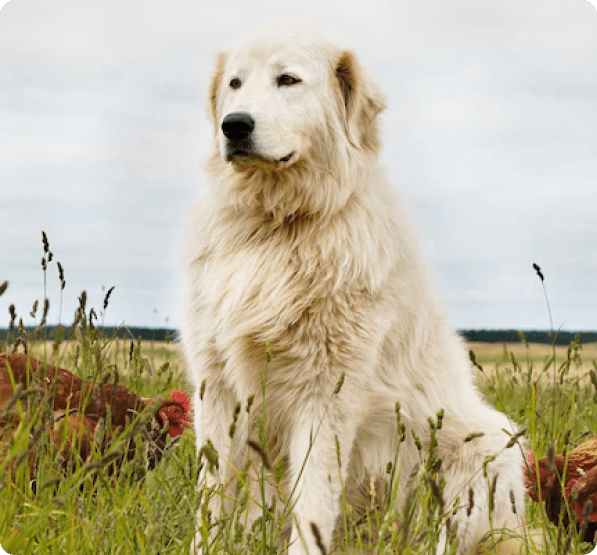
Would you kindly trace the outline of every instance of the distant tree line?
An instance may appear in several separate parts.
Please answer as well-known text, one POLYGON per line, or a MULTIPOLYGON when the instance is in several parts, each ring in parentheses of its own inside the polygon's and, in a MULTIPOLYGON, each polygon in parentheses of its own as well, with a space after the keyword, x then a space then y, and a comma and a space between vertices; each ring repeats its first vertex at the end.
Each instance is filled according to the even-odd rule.
MULTIPOLYGON (((107 326, 103 327, 95 326, 106 338, 115 337, 122 339, 157 341, 171 341, 176 340, 177 330, 166 328, 120 327, 111 327, 107 326)), ((8 338, 13 339, 22 334, 17 330, 11 332, 8 328, 0 328, 0 341, 7 341, 8 338)), ((56 336, 56 332, 57 326, 44 326, 41 337, 52 341, 56 336)), ((63 339, 71 339, 70 335, 74 335, 74 330, 68 326, 63 326, 63 339)), ((32 338, 36 336, 36 327, 24 327, 24 334, 32 338)))
POLYGON ((584 331, 580 332, 566 331, 559 331, 554 332, 542 330, 526 330, 522 331, 516 330, 460 330, 460 333, 466 341, 473 341, 495 343, 514 343, 522 341, 523 335, 528 343, 554 344, 554 334, 555 336, 555 345, 568 345, 574 341, 577 334, 580 334, 580 343, 587 343, 597 342, 597 331, 584 331))
MULTIPOLYGON (((516 330, 477 330, 467 329, 459 332, 466 341, 473 341, 493 343, 513 343, 520 342, 523 334, 528 343, 553 344, 553 337, 551 331, 539 330, 526 330, 522 331, 516 330)), ((150 341, 171 341, 176 339, 178 330, 166 328, 120 327, 102 327, 104 337, 117 337, 121 339, 138 339, 150 341)), ((574 341, 576 334, 580 333, 580 339, 581 343, 597 342, 597 331, 585 331, 579 332, 565 331, 556 332, 556 345, 568 345, 574 341)), ((14 340, 20 333, 16 330, 11 332, 6 328, 0 328, 0 341, 14 340)), ((50 340, 55 338, 56 326, 45 326, 43 330, 43 337, 50 340)), ((35 327, 27 327, 24 331, 27 336, 35 337, 35 327)), ((63 336, 66 340, 72 331, 70 327, 65 327, 63 336)))

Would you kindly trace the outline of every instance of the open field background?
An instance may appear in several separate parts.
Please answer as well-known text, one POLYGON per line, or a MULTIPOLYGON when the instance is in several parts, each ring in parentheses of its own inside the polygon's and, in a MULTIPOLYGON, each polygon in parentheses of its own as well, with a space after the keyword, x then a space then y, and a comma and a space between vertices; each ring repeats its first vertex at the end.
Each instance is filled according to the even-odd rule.
MULTIPOLYGON (((578 353, 566 346, 556 346, 532 343, 491 343, 469 342, 466 347, 474 353, 477 362, 487 374, 504 373, 515 374, 531 370, 534 379, 541 377, 545 379, 553 378, 554 360, 555 351, 555 369, 565 368, 569 375, 584 379, 589 379, 589 370, 596 369, 597 351, 597 343, 578 344, 578 353)), ((478 377, 480 388, 484 385, 481 371, 478 377)))
MULTIPOLYGON (((195 513, 210 492, 195 490, 200 461, 195 454, 192 430, 188 430, 144 480, 136 479, 133 464, 125 463, 116 478, 110 476, 100 454, 66 474, 56 465, 56 454, 43 432, 31 445, 31 437, 44 425, 41 408, 23 401, 24 422, 13 435, 0 435, 0 543, 9 554, 160 554, 188 554, 188 546, 195 532, 195 513), (22 460, 22 455, 33 448, 37 457, 33 472, 22 460)), ((526 428, 526 445, 542 458, 551 444, 560 452, 566 443, 573 447, 597 432, 595 390, 589 378, 589 370, 597 366, 597 343, 555 348, 556 359, 553 365, 553 346, 521 343, 502 344, 468 343, 476 364, 476 380, 489 401, 508 414, 520 426, 526 428)), ((143 396, 166 396, 172 388, 189 391, 176 343, 104 337, 98 331, 85 328, 75 340, 60 343, 32 339, 28 345, 30 355, 57 364, 88 379, 112 379, 116 370, 119 382, 143 396)), ((342 509, 346 538, 339 541, 337 553, 433 554, 442 511, 428 470, 417 482, 408 514, 374 507, 367 518, 356 523, 351 507, 345 502, 342 509), (378 535, 374 530, 381 526, 385 533, 378 535)), ((230 516, 223 520, 209 552, 215 554, 275 554, 274 541, 279 532, 270 507, 263 507, 263 517, 251 527, 246 519, 246 491, 239 491, 239 500, 230 516)), ((539 548, 530 538, 521 538, 524 553, 585 554, 591 546, 580 542, 575 528, 556 527, 547 521, 543 505, 528 501, 527 522, 543 545, 539 548)), ((427 462, 428 453, 422 453, 422 469, 432 468, 427 462)), ((488 541, 486 553, 497 553, 488 541)))
MULTIPOLYGON (((476 360, 483 368, 491 373, 514 370, 515 366, 524 363, 527 368, 531 367, 535 373, 541 375, 548 374, 553 368, 553 359, 554 347, 548 344, 532 343, 525 344, 521 341, 513 343, 466 342, 466 348, 474 353, 476 360)), ((127 339, 110 340, 107 346, 107 354, 115 360, 124 364, 131 351, 131 345, 135 348, 140 345, 140 356, 148 370, 159 367, 167 362, 174 367, 182 370, 179 346, 175 341, 155 341, 127 339)), ((579 376, 588 377, 589 370, 596 367, 593 361, 597 361, 597 342, 578 345, 578 357, 571 361, 570 371, 579 376)), ((31 354, 38 359, 54 353, 53 341, 37 341, 32 344, 31 354)), ((60 345, 58 352, 65 361, 73 360, 77 343, 66 341, 60 345)), ((569 346, 556 346, 555 351, 557 368, 569 360, 569 346)))

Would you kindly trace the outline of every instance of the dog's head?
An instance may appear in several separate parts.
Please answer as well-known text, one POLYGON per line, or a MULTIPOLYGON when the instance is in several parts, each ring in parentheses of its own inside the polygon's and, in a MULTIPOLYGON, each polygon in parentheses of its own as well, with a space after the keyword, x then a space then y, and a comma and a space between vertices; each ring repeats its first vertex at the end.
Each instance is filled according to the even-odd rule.
POLYGON ((314 159, 322 166, 331 166, 340 155, 344 160, 351 150, 378 151, 377 116, 384 106, 383 97, 364 75, 353 54, 340 49, 317 37, 313 31, 285 31, 254 37, 227 52, 219 55, 209 91, 208 109, 214 128, 219 154, 223 161, 238 170, 259 166, 278 171, 291 167, 303 160, 314 159))

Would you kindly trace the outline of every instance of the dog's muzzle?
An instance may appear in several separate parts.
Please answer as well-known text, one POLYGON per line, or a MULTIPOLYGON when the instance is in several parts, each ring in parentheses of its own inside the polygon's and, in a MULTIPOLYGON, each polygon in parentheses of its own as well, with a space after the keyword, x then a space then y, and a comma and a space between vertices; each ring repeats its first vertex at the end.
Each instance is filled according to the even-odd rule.
MULTIPOLYGON (((251 136, 252 133, 255 128, 255 121, 249 113, 245 112, 232 112, 224 117, 221 127, 223 133, 227 140, 226 149, 226 159, 229 161, 243 159, 247 161, 254 157, 265 161, 269 161, 255 149, 251 136)), ((295 153, 292 152, 287 155, 274 162, 284 163, 289 161, 295 153)), ((269 160, 271 163, 275 160, 269 160)))

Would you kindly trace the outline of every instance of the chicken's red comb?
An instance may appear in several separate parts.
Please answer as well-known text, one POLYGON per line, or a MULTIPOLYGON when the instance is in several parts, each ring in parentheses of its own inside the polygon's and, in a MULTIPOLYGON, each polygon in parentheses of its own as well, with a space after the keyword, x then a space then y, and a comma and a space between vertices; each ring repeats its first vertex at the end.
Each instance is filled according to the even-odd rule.
POLYGON ((176 402, 183 406, 186 411, 192 411, 189 397, 183 392, 179 390, 171 390, 170 395, 171 399, 176 402))

